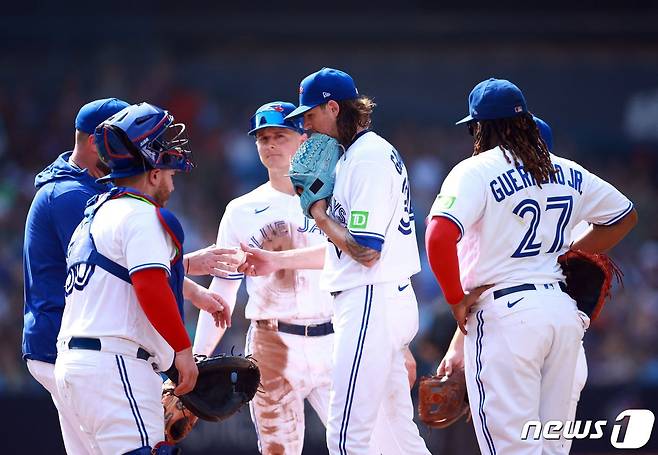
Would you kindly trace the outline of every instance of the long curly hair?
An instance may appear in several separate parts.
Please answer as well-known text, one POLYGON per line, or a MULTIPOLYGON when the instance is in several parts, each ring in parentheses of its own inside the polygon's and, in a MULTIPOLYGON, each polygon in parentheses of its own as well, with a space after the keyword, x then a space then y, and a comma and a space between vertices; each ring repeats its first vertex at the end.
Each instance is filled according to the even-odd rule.
POLYGON ((340 109, 337 118, 338 142, 347 148, 351 143, 359 127, 368 129, 371 124, 371 115, 376 105, 372 99, 364 95, 360 95, 357 99, 338 101, 340 109))
POLYGON ((522 164, 526 172, 530 173, 539 186, 549 181, 550 176, 554 174, 555 170, 551 162, 549 150, 546 144, 541 137, 539 130, 531 114, 525 113, 518 116, 491 120, 479 120, 472 125, 474 140, 474 156, 497 146, 501 148, 507 161, 517 167, 522 164))

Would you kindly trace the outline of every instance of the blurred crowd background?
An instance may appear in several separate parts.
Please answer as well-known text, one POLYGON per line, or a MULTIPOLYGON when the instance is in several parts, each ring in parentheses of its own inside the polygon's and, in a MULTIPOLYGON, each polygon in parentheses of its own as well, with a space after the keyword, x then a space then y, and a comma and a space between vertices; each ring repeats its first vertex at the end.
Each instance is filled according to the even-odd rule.
MULTIPOLYGON (((467 111, 467 94, 476 83, 491 76, 510 79, 524 91, 530 109, 553 127, 555 154, 576 160, 616 186, 634 202, 640 217, 638 228, 611 253, 624 272, 624 287, 615 286, 612 301, 584 337, 590 373, 579 413, 582 418, 613 419, 623 408, 655 408, 658 383, 658 84, 658 10, 639 2, 606 8, 589 8, 586 4, 567 10, 517 11, 512 4, 493 13, 482 6, 444 8, 418 0, 401 11, 393 6, 357 11, 348 5, 329 12, 294 4, 245 9, 213 5, 204 13, 165 7, 155 15, 146 7, 129 16, 116 11, 99 18, 77 9, 68 15, 58 10, 15 11, 0 19, 0 210, 0 403, 23 398, 47 410, 49 397, 30 376, 21 357, 22 303, 22 248, 25 217, 34 192, 34 175, 73 145, 75 114, 84 103, 97 98, 118 97, 131 102, 147 101, 166 108, 188 127, 196 167, 191 174, 178 176, 171 208, 179 214, 186 232, 187 251, 213 244, 226 203, 266 181, 252 138, 246 135, 251 114, 263 103, 274 100, 297 101, 299 80, 325 65, 342 69, 354 76, 359 90, 377 101, 373 127, 402 153, 409 171, 419 245, 424 243, 424 220, 448 170, 472 152, 472 141, 465 128, 453 126, 467 111)), ((419 376, 431 373, 444 353, 456 325, 432 275, 421 247, 424 268, 413 280, 420 307, 420 329, 412 347, 417 359, 419 376)), ((255 436, 245 412, 222 430, 203 425, 187 444, 190 453, 255 453, 255 436), (237 448, 223 452, 213 443, 220 432, 237 448)), ((423 432, 435 450, 461 446, 460 453, 471 453, 460 445, 471 436, 467 426, 448 432, 423 432)), ((233 325, 219 349, 243 351, 246 327, 242 305, 238 303, 233 325)), ((576 442, 574 451, 611 451, 607 441, 576 442)), ((316 420, 309 425, 309 445, 323 446, 323 433, 316 420)), ((187 323, 191 335, 195 330, 196 312, 190 308, 187 323)), ((56 419, 42 421, 57 435, 56 419)))

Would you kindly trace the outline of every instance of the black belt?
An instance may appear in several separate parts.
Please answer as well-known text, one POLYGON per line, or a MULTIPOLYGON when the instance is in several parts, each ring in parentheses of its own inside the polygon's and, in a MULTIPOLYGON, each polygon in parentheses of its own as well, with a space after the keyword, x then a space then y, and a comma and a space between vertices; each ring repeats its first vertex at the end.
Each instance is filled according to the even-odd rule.
POLYGON ((333 323, 329 321, 325 323, 314 325, 301 325, 291 324, 279 321, 276 325, 272 324, 269 320, 261 320, 256 321, 257 325, 264 328, 269 328, 273 330, 277 330, 280 332, 297 335, 310 337, 323 336, 334 333, 333 323))
MULTIPOLYGON (((549 284, 523 284, 511 287, 496 290, 493 294, 494 299, 497 299, 513 293, 530 290, 553 289, 554 284, 549 284)), ((558 282, 559 286, 562 291, 566 293, 566 284, 562 282, 558 282)))
MULTIPOLYGON (((101 351, 101 340, 97 338, 72 337, 68 344, 68 349, 81 349, 86 350, 101 351)), ((147 360, 151 356, 146 350, 139 346, 136 353, 136 358, 143 360, 147 360)))

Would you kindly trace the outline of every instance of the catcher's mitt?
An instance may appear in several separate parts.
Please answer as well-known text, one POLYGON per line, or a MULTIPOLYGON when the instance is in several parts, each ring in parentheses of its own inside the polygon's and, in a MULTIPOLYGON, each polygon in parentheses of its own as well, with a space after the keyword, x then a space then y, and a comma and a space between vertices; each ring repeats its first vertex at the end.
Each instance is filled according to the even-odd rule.
POLYGON ((185 407, 180 398, 174 395, 175 384, 170 379, 163 384, 162 401, 164 409, 165 429, 165 440, 167 443, 176 444, 187 436, 197 422, 199 418, 193 414, 185 407))
POLYGON ((470 411, 468 403, 464 370, 462 369, 453 372, 450 376, 433 376, 420 378, 419 387, 419 398, 418 409, 420 420, 430 427, 442 429, 451 425, 465 415, 470 419, 470 411))
POLYGON ((566 277, 566 291, 577 303, 578 309, 588 315, 591 321, 596 320, 610 294, 613 274, 621 284, 622 271, 606 254, 589 253, 581 250, 569 250, 557 259, 566 277))
POLYGON ((302 209, 307 218, 312 218, 308 208, 316 201, 330 198, 333 192, 335 180, 335 168, 343 150, 342 146, 332 137, 318 133, 314 133, 299 147, 291 161, 289 176, 296 191, 299 196, 302 209))
MULTIPOLYGON (((197 365, 199 373, 195 387, 192 391, 180 397, 183 405, 197 417, 209 421, 223 421, 235 413, 253 398, 260 384, 260 371, 252 357, 219 355, 214 357, 196 356, 197 365)), ((178 379, 178 371, 173 367, 165 373, 175 384, 178 379)))

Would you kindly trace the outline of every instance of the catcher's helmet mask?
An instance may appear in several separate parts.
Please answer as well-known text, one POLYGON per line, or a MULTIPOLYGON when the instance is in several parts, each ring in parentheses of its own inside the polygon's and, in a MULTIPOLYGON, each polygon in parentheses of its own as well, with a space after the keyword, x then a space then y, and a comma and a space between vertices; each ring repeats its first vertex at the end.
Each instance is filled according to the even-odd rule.
POLYGON ((152 169, 171 169, 187 172, 194 166, 190 158, 189 140, 183 123, 174 123, 174 117, 166 111, 145 102, 126 108, 97 127, 95 134, 96 135, 100 158, 111 170, 110 175, 98 180, 103 181, 140 174, 152 169))
MULTIPOLYGON (((115 125, 108 124, 104 126, 110 131, 120 140, 122 144, 130 154, 134 158, 136 162, 141 162, 145 173, 149 169, 145 159, 134 144, 130 140, 125 132, 120 128, 115 125)), ((108 164, 105 160, 102 156, 101 159, 107 166, 108 164)))

